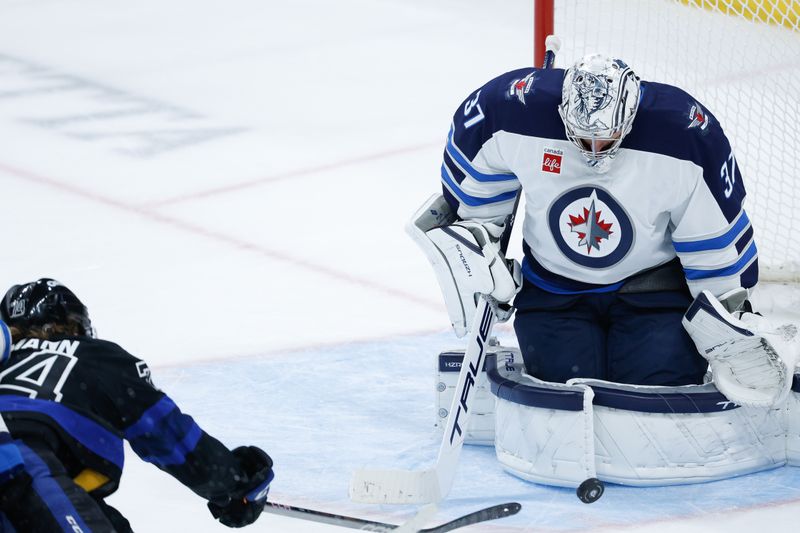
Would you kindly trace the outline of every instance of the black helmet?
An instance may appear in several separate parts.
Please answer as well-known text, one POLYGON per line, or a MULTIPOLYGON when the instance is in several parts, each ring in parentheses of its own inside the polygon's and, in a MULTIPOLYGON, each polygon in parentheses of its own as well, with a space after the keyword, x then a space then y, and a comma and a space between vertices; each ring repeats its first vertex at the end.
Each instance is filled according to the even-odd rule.
POLYGON ((0 305, 0 316, 10 326, 25 328, 32 326, 42 326, 46 324, 67 324, 71 322, 77 323, 82 330, 81 334, 94 337, 94 332, 88 314, 88 310, 72 291, 57 281, 47 278, 42 278, 36 281, 11 287, 6 293, 0 305))

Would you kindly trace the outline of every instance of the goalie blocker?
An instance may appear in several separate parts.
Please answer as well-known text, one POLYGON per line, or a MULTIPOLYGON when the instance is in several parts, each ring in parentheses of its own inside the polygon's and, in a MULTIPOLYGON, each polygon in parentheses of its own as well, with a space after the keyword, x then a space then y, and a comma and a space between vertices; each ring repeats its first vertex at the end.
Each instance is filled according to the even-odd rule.
MULTIPOLYGON (((637 486, 652 486, 706 482, 788 465, 800 466, 800 385, 795 377, 793 388, 779 408, 742 407, 728 400, 712 384, 671 387, 623 385, 599 380, 575 379, 566 384, 545 382, 527 375, 518 349, 494 346, 488 350, 484 373, 478 381, 476 411, 466 428, 466 442, 472 444, 494 444, 497 458, 507 471, 526 480, 555 486, 576 487, 587 478, 596 477, 604 481, 637 486)), ((437 388, 437 426, 444 426, 441 408, 448 405, 454 390, 451 384, 458 372, 459 358, 458 349, 439 354, 437 388)))
POLYGON ((432 265, 442 292, 450 320, 457 336, 462 337, 466 334, 475 314, 477 298, 480 294, 489 296, 499 323, 508 320, 513 312, 510 306, 501 305, 510 302, 522 286, 521 265, 515 260, 507 260, 500 248, 500 242, 504 227, 492 222, 459 221, 442 195, 432 195, 415 214, 407 227, 407 232, 421 248, 432 265))

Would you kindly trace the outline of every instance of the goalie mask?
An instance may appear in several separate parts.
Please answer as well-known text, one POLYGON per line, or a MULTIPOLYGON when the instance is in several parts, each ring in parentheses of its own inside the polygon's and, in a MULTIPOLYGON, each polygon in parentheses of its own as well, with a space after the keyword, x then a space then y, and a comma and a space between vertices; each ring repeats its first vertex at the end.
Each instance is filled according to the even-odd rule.
POLYGON ((94 337, 95 335, 86 307, 71 290, 57 281, 47 278, 43 278, 36 281, 14 286, 9 289, 0 304, 0 316, 8 325, 25 329, 29 327, 39 327, 48 324, 67 324, 71 322, 77 323, 83 335, 94 337))
POLYGON ((589 166, 601 173, 607 171, 625 136, 630 132, 639 103, 640 89, 639 77, 622 61, 599 54, 587 55, 566 71, 562 87, 562 101, 559 107, 559 113, 564 123, 567 138, 580 150, 589 166))

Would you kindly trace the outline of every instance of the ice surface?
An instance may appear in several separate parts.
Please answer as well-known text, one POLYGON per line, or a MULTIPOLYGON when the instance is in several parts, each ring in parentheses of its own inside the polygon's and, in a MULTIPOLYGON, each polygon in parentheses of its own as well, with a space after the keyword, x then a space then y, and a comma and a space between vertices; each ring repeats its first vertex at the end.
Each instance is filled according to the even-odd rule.
MULTIPOLYGON (((50 275, 65 282, 87 302, 100 334, 152 363, 156 382, 205 428, 231 446, 252 442, 266 448, 276 459, 275 501, 400 523, 414 508, 355 505, 346 499, 350 472, 361 466, 416 468, 431 465, 439 445, 433 430, 433 359, 440 350, 461 345, 448 330, 446 313, 427 262, 402 231, 408 216, 437 188, 440 154, 453 110, 471 90, 495 74, 532 63, 530 0, 495 3, 476 0, 194 1, 6 0, 0 7, 0 171, 5 239, 2 255, 4 284, 50 275)), ((774 528, 789 527, 800 508, 798 470, 784 469, 707 485, 653 489, 610 487, 601 501, 586 507, 567 490, 536 486, 503 473, 489 448, 469 447, 439 520, 501 501, 516 500, 525 506, 519 516, 474 531, 750 531, 768 521, 774 528)), ((202 501, 166 475, 129 454, 121 488, 112 499, 139 532, 226 531, 213 522, 202 501)), ((264 515, 252 531, 325 532, 336 528, 264 515)))

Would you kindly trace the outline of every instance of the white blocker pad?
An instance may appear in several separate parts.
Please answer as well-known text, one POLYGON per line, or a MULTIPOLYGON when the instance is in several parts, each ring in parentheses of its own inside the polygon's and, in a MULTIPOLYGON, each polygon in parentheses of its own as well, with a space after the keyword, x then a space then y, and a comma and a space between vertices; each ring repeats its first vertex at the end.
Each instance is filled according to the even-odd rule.
POLYGON ((695 483, 721 479, 787 465, 800 465, 800 386, 797 381, 786 403, 776 408, 741 407, 729 401, 712 384, 678 387, 659 387, 624 385, 597 380, 577 379, 565 384, 542 382, 524 374, 518 351, 505 349, 516 355, 516 360, 490 355, 487 359, 487 378, 496 401, 495 420, 495 446, 498 459, 509 472, 528 480, 544 484, 574 487, 588 477, 635 486, 652 486, 695 483))
POLYGON ((457 336, 461 337, 465 335, 468 327, 467 312, 463 307, 460 294, 446 259, 441 252, 427 236, 427 232, 435 228, 452 224, 457 218, 442 195, 432 195, 418 210, 406 226, 406 231, 423 251, 433 268, 445 302, 450 319, 457 336))
MULTIPOLYGON (((423 251, 434 269, 451 323, 457 336, 463 338, 474 319, 478 295, 482 294, 494 302, 506 303, 512 299, 522 285, 521 267, 517 261, 507 261, 500 249, 500 240, 504 226, 487 221, 456 221, 456 217, 442 195, 434 195, 416 212, 406 227, 407 232, 423 251)), ((509 318, 511 313, 505 306, 493 306, 497 320, 503 322, 509 318)))

